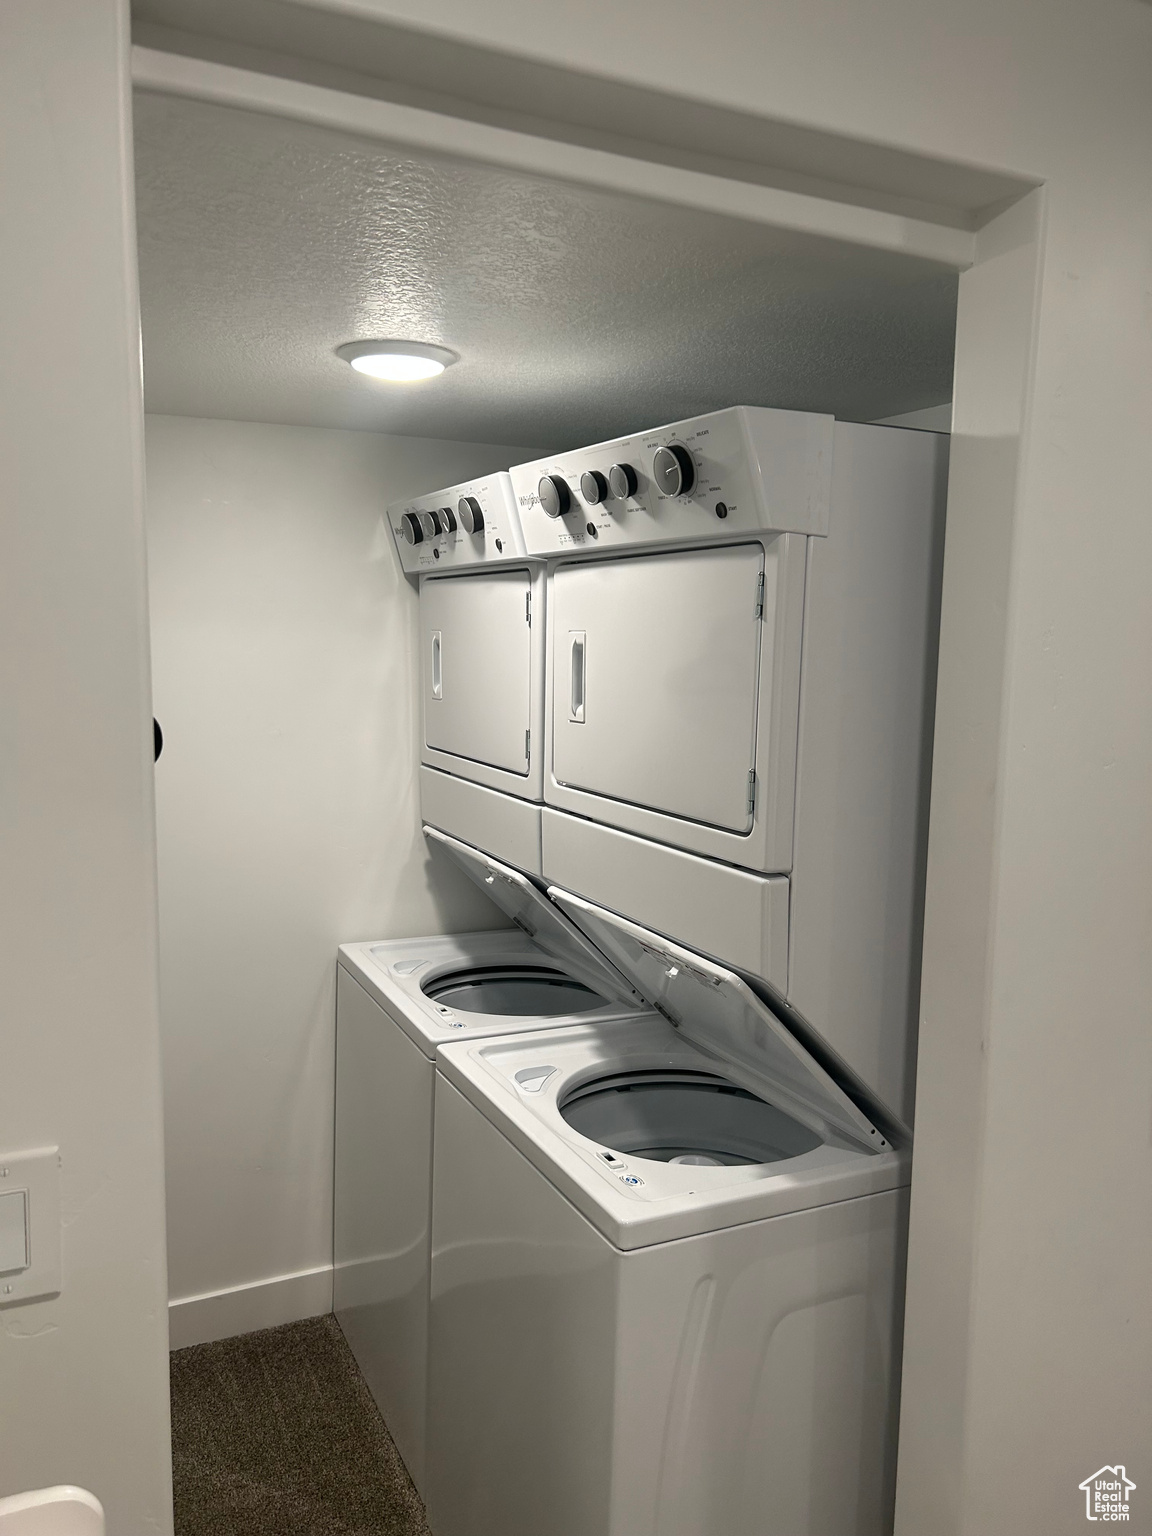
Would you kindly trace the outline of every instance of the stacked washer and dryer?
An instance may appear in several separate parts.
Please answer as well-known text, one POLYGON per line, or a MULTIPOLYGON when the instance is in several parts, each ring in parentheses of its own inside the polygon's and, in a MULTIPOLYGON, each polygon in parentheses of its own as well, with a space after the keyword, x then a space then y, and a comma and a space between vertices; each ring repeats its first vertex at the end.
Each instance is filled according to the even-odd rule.
MULTIPOLYGON (((400 547, 408 570, 422 549, 420 613, 425 728, 420 797, 428 840, 457 861, 562 971, 597 993, 596 1011, 444 1036, 423 1058, 431 1088, 431 1198, 419 1187, 431 1230, 424 1458, 418 1476, 435 1536, 864 1536, 890 1526, 915 1035, 917 974, 946 439, 799 413, 738 408, 512 469, 519 601, 530 611, 541 689, 510 641, 510 598, 440 578, 462 539, 451 527, 400 547), (511 740, 514 709, 526 735, 516 785, 491 743, 511 740)), ((388 1080, 359 1075, 360 1119, 394 1100, 388 1080)), ((362 1250, 399 1255, 404 1242, 379 1228, 362 1250)), ((371 1155, 358 1163, 361 1208, 374 1178, 371 1155)))
MULTIPOLYGON (((555 907, 515 929, 341 946, 338 965, 334 1238, 334 1310, 415 1484, 424 1491, 434 1079, 437 1048, 450 1039, 486 1037, 547 1025, 636 1018, 641 1004, 627 982, 555 907)), ((389 510, 403 569, 421 582, 420 612, 424 646, 423 760, 500 799, 539 803, 542 783, 542 736, 544 641, 542 618, 533 622, 533 597, 543 609, 544 563, 527 559, 508 475, 498 473, 389 510)), ((505 907, 514 906, 525 877, 510 872, 505 907)))

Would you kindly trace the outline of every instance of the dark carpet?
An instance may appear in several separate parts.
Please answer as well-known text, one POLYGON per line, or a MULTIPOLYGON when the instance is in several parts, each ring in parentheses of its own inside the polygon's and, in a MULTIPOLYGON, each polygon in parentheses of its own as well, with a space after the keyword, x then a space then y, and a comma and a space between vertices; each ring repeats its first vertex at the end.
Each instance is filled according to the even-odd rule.
POLYGON ((430 1536, 420 1500, 334 1318, 329 1316, 174 1352, 171 1357, 175 1518, 176 1536, 430 1536))

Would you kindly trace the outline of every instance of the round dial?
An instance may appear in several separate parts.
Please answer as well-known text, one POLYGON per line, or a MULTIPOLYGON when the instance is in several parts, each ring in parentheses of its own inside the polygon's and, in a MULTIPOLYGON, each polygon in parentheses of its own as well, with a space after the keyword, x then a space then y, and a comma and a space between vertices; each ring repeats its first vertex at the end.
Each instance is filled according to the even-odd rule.
POLYGON ((405 541, 411 545, 416 545, 423 541, 424 536, 419 515, 411 512, 405 512, 400 519, 400 532, 405 541))
POLYGON ((539 480, 538 493, 542 508, 549 517, 556 518, 567 512, 571 504, 571 492, 565 479, 557 475, 546 475, 539 480))
POLYGON ((432 511, 425 511, 418 514, 420 525, 425 538, 434 538, 442 531, 438 512, 432 511))
POLYGON ((630 464, 620 463, 612 466, 609 471, 608 482, 611 494, 615 499, 624 500, 636 494, 638 487, 638 479, 635 469, 630 464))
POLYGON ((692 491, 696 477, 695 464, 688 450, 679 444, 672 444, 657 450, 653 459, 653 475, 660 490, 667 496, 687 495, 692 491))
POLYGON ((441 530, 446 533, 452 533, 456 531, 457 525, 456 515, 450 507, 439 508, 437 515, 439 519, 441 530))
POLYGON ((458 505, 458 513, 462 527, 470 534, 482 533, 484 527, 484 514, 479 502, 475 497, 469 496, 460 497, 458 505))
POLYGON ((600 471, 591 470, 583 473, 580 479, 580 488, 583 499, 591 505, 596 505, 604 501, 609 494, 608 483, 604 475, 600 471))

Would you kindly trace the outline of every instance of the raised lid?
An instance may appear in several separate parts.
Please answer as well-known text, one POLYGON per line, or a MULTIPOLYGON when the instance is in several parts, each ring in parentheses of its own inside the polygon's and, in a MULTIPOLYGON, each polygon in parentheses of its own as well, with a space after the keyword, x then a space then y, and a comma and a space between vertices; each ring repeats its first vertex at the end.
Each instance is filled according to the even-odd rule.
POLYGON ((608 1000, 643 1006, 640 997, 626 979, 565 914, 519 870, 466 843, 425 824, 424 836, 441 846, 470 879, 511 918, 514 923, 545 951, 561 961, 569 973, 608 1000))
POLYGON ((725 1062, 736 1079, 822 1131, 877 1151, 888 1148, 886 1139, 768 1007, 737 974, 700 955, 566 891, 552 887, 547 894, 628 979, 645 1000, 662 1012, 681 1033, 714 1057, 725 1062))

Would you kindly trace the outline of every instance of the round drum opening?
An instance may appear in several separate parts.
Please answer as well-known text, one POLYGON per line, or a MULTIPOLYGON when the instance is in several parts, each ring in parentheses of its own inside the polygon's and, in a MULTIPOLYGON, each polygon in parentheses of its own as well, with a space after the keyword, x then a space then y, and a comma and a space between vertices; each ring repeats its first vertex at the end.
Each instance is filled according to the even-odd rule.
POLYGON ((559 1106, 563 1118, 580 1134, 614 1151, 645 1159, 696 1166, 724 1166, 768 1163, 803 1154, 821 1145, 821 1137, 786 1113, 722 1077, 707 1072, 654 1070, 614 1074, 585 1083, 567 1096, 559 1106))
POLYGON ((605 1000, 591 989, 563 972, 546 966, 508 965, 470 968, 439 975, 424 983, 423 990, 427 996, 441 1005, 462 1013, 527 1017, 551 1017, 588 1012, 605 1005, 605 1000))

